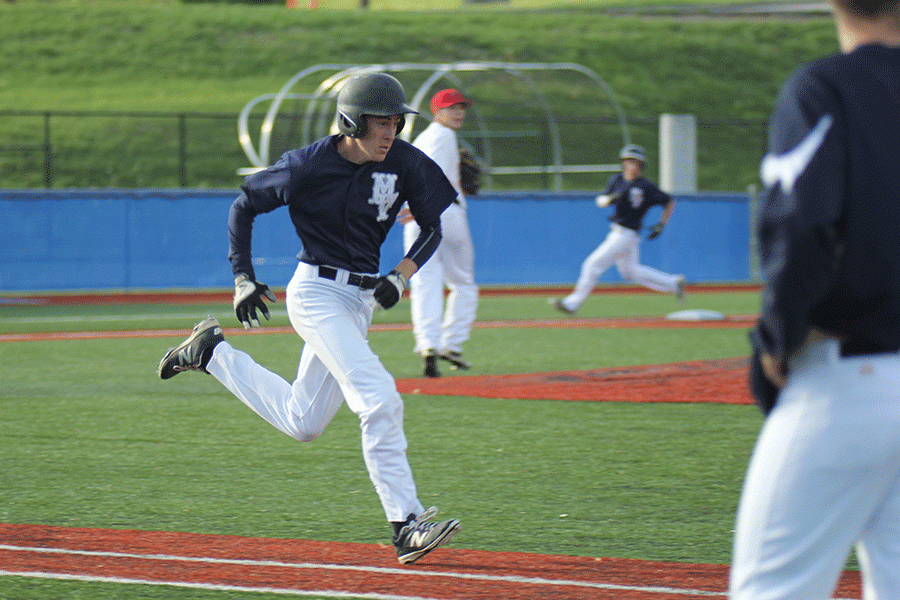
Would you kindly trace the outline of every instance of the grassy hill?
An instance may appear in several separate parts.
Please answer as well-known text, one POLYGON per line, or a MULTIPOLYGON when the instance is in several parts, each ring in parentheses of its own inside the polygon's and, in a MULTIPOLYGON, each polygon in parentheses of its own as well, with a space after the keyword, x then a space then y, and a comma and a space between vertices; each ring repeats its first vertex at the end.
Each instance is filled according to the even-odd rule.
MULTIPOLYGON (((316 64, 405 62, 438 63, 461 61, 573 62, 594 70, 612 87, 630 123, 632 140, 656 149, 656 120, 661 113, 693 113, 700 121, 698 178, 702 190, 739 190, 754 182, 762 147, 762 123, 768 115, 781 81, 800 63, 837 50, 831 20, 730 20, 608 15, 608 3, 552 4, 542 9, 517 8, 524 4, 456 5, 453 10, 388 10, 373 0, 373 10, 324 9, 335 4, 322 0, 318 10, 288 10, 282 5, 122 2, 20 2, 0 4, 0 147, 43 145, 41 116, 14 111, 105 111, 213 113, 219 118, 189 122, 190 186, 202 187, 236 186, 235 168, 248 165, 237 143, 236 116, 248 101, 262 94, 275 92, 298 71, 316 64)), ((172 166, 177 159, 177 123, 145 119, 80 117, 53 118, 54 186, 178 186, 172 166)), ((562 119, 589 120, 604 112, 585 83, 568 81, 557 86, 549 100, 562 119)), ((41 153, 0 152, 0 187, 39 187, 43 185, 41 153)), ((493 87, 483 82, 479 102, 511 117, 520 111, 511 98, 491 97, 493 87)), ((566 136, 567 162, 580 162, 574 154, 599 141, 578 134, 578 127, 566 136)), ((500 184, 507 187, 533 187, 540 182, 525 178, 500 184)), ((583 178, 566 187, 597 187, 583 178)))

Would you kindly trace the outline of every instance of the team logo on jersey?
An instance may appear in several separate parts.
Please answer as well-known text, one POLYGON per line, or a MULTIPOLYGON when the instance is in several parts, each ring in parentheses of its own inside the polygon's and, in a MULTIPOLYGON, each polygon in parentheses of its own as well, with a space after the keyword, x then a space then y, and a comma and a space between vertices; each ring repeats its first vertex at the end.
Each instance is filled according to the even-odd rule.
POLYGON ((373 195, 367 202, 378 207, 378 214, 377 221, 386 221, 389 217, 388 212, 398 198, 399 194, 395 189, 395 186, 398 175, 390 173, 383 173, 375 172, 371 174, 374 181, 373 186, 373 195))
POLYGON ((641 206, 644 200, 644 192, 642 188, 638 187, 631 187, 629 191, 629 199, 632 206, 636 209, 641 206))
POLYGON ((766 186, 773 187, 776 183, 780 183, 782 193, 788 194, 792 192, 797 180, 804 172, 824 142, 825 138, 833 123, 833 119, 830 114, 824 114, 816 125, 797 146, 788 152, 779 155, 767 154, 764 158, 761 165, 761 179, 766 186))

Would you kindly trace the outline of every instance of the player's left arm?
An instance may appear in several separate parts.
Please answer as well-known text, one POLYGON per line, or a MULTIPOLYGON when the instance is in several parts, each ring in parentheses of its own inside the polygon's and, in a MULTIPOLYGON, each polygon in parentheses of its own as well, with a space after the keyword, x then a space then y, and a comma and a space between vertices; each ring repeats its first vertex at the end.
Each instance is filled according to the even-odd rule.
POLYGON ((392 307, 397 303, 408 285, 409 278, 434 254, 442 238, 441 223, 441 214, 453 201, 456 196, 456 191, 438 165, 420 150, 419 159, 415 167, 408 172, 403 192, 410 213, 420 228, 419 234, 404 257, 390 273, 380 277, 374 291, 377 308, 384 310, 392 307))
POLYGON ((670 219, 676 205, 676 201, 674 199, 670 199, 664 206, 664 209, 659 222, 663 225, 666 225, 670 219))
POLYGON ((411 216, 419 226, 421 230, 419 237, 410 249, 406 256, 420 266, 428 259, 437 247, 437 243, 429 243, 431 239, 429 235, 435 231, 439 237, 441 215, 457 196, 457 191, 439 164, 432 159, 423 150, 416 149, 417 159, 413 168, 409 169, 404 179, 403 198, 411 216), (431 252, 423 252, 423 245, 426 251, 432 245, 431 252))
POLYGON ((762 273, 766 283, 760 320, 754 335, 755 346, 760 350, 762 372, 777 386, 783 385, 789 357, 801 347, 811 330, 810 315, 836 279, 842 250, 840 220, 844 204, 846 154, 836 101, 827 85, 806 73, 800 73, 786 85, 774 112, 769 153, 762 161, 761 178, 765 187, 757 225, 762 273))
POLYGON ((675 199, 658 189, 654 191, 658 196, 663 207, 663 211, 661 216, 659 222, 654 225, 650 228, 650 234, 648 235, 648 239, 656 239, 663 231, 670 219, 674 210, 676 203, 675 199))
POLYGON ((408 286, 409 279, 434 252, 442 239, 439 219, 437 224, 426 229, 422 228, 419 236, 410 249, 406 256, 386 275, 379 277, 374 292, 377 309, 384 310, 393 307, 400 299, 408 286))

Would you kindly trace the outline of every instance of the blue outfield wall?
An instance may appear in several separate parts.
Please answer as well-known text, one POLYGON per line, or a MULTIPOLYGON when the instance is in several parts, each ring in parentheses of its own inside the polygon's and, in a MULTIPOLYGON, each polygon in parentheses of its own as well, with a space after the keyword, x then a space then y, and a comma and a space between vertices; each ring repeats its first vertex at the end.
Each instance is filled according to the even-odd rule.
MULTIPOLYGON (((0 292, 188 288, 229 288, 233 283, 228 259, 227 220, 229 206, 238 193, 234 190, 0 190, 0 292)), ((469 219, 476 251, 476 279, 480 285, 569 285, 577 279, 582 261, 606 236, 611 209, 598 209, 590 193, 484 193, 469 202, 469 219)), ((672 273, 683 273, 690 282, 746 281, 750 279, 748 196, 740 193, 706 193, 680 197, 670 224, 658 239, 641 243, 641 263, 672 273)), ((284 287, 293 272, 300 244, 284 208, 257 218, 254 229, 253 251, 258 278, 275 287, 284 287)), ((391 269, 402 258, 402 228, 395 225, 383 247, 382 272, 391 269)), ((623 281, 614 267, 604 274, 600 282, 623 281)), ((652 209, 644 223, 650 225, 658 221, 660 209, 652 209)))

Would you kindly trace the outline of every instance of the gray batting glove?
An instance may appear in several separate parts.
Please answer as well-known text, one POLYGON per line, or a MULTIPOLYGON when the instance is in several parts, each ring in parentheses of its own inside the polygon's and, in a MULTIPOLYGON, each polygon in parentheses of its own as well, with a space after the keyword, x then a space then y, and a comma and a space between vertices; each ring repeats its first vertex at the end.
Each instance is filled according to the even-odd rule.
POLYGON ((394 306, 399 300, 406 288, 408 282, 405 276, 397 270, 392 270, 388 275, 379 277, 374 292, 376 310, 386 310, 394 306))
POLYGON ((261 311, 266 320, 270 320, 270 314, 263 299, 265 298, 272 302, 276 302, 277 298, 267 285, 254 280, 245 274, 238 274, 235 278, 235 292, 233 304, 237 318, 248 331, 253 326, 260 327, 256 312, 257 308, 261 311))

